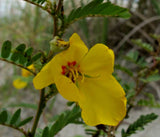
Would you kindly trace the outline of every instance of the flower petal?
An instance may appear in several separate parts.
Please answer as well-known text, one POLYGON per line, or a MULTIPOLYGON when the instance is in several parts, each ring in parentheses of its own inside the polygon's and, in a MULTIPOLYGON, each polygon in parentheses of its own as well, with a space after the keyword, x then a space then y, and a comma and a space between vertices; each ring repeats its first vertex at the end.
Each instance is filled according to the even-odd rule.
POLYGON ((66 99, 70 101, 76 101, 76 103, 79 99, 79 95, 78 97, 79 94, 79 91, 75 84, 68 78, 67 77, 62 75, 63 76, 60 76, 56 79, 55 84, 56 82, 56 86, 60 94, 66 99))
POLYGON ((27 82, 23 81, 19 78, 17 80, 16 78, 13 82, 13 86, 17 89, 22 89, 26 87, 27 86, 27 82))
POLYGON ((97 78, 85 78, 85 81, 82 83, 80 83, 80 96, 79 94, 80 99, 79 102, 78 102, 82 110, 82 117, 86 124, 92 126, 98 125, 101 124, 115 126, 123 119, 126 113, 126 100, 124 91, 120 85, 115 79, 112 75, 107 75, 109 76, 105 76, 97 78))
MULTIPOLYGON (((21 72, 23 77, 28 77, 32 75, 32 73, 25 69, 22 69, 21 72)), ((27 67, 27 68, 33 71, 34 73, 35 71, 35 69, 33 64, 27 67)))
POLYGON ((53 71, 52 68, 51 63, 47 63, 49 64, 46 64, 40 72, 34 77, 33 82, 35 88, 37 89, 41 89, 48 86, 49 85, 54 83, 54 76, 52 72, 53 71))
POLYGON ((52 60, 47 64, 43 67, 43 68, 33 80, 33 83, 36 89, 41 89, 55 82, 55 78, 59 77, 59 76, 63 74, 61 74, 62 70, 62 66, 68 65, 66 64, 69 62, 70 62, 74 61, 79 62, 88 51, 88 49, 84 43, 83 42, 78 35, 79 34, 74 33, 69 40, 70 44, 69 48, 54 56, 52 60))
POLYGON ((56 55, 54 58, 61 60, 61 64, 63 60, 64 63, 61 65, 66 65, 68 61, 70 62, 75 61, 79 62, 84 56, 88 51, 88 49, 86 45, 84 43, 80 38, 78 34, 74 33, 70 38, 69 40, 69 44, 70 44, 69 48, 56 55))
POLYGON ((113 72, 114 62, 114 55, 113 51, 103 44, 97 44, 91 48, 88 53, 83 59, 80 64, 81 71, 82 71, 86 74, 92 76, 100 76, 98 75, 105 73, 103 72, 107 73, 106 72, 111 74, 113 72))

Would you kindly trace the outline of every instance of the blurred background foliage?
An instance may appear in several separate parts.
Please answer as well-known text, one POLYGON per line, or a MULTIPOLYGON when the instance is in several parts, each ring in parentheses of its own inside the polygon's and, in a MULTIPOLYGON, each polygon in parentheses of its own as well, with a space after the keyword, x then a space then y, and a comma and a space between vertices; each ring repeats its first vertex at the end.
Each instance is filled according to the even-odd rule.
MULTIPOLYGON (((129 107, 138 106, 146 106, 156 108, 160 108, 159 100, 160 96, 160 65, 155 65, 155 63, 160 61, 160 0, 111 0, 112 3, 128 8, 132 15, 130 19, 112 18, 108 18, 98 17, 81 19, 81 20, 71 25, 64 35, 64 39, 66 40, 75 32, 79 34, 89 48, 98 43, 104 43, 115 51, 115 72, 114 74, 123 86, 127 94, 129 105, 129 107), (133 103, 134 96, 139 98, 133 103), (140 89, 142 94, 137 93, 140 89)), ((37 7, 24 2, 23 0, 0 0, 0 46, 6 40, 11 40, 15 47, 21 43, 25 43, 27 47, 33 47, 35 52, 43 50, 49 51, 49 42, 53 37, 53 23, 51 18, 48 14, 37 7)), ((32 85, 30 83, 29 88, 22 89, 27 92, 18 91, 8 84, 11 85, 15 75, 21 74, 20 70, 0 61, 1 76, 0 85, 1 94, 0 99, 0 105, 9 106, 16 107, 15 101, 22 103, 16 106, 27 107, 33 109, 37 107, 33 104, 28 104, 37 98, 38 93, 34 92, 32 85), (29 99, 25 100, 26 95, 29 99)), ((70 12, 72 8, 81 6, 91 1, 92 0, 64 0, 64 9, 66 14, 70 12)), ((53 99, 46 110, 51 113, 47 113, 44 117, 44 122, 46 119, 45 117, 52 117, 53 110, 52 110, 55 99, 53 99)))

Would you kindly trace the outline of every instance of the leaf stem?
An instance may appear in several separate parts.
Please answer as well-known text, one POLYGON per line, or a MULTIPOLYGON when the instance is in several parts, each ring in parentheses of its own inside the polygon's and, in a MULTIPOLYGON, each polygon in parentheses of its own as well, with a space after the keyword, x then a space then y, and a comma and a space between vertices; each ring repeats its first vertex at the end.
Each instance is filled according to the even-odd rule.
POLYGON ((40 92, 40 99, 39 104, 35 118, 32 128, 31 132, 29 133, 30 137, 34 137, 38 124, 39 120, 44 108, 45 108, 45 103, 46 105, 45 100, 45 96, 44 98, 45 94, 45 89, 42 89, 40 92))
POLYGON ((11 64, 15 65, 24 69, 28 71, 34 75, 35 77, 36 73, 26 67, 22 66, 24 65, 16 64, 15 62, 7 60, 3 58, 0 58, 1 61, 4 61, 11 64))
POLYGON ((44 9, 46 8, 42 6, 29 0, 22 0, 25 1, 38 7, 46 11, 50 14, 52 14, 50 10, 48 9, 44 9))
POLYGON ((1 123, 2 126, 4 126, 12 128, 24 134, 26 136, 24 137, 29 137, 26 131, 22 128, 15 127, 11 125, 7 124, 4 123, 4 124, 1 123))

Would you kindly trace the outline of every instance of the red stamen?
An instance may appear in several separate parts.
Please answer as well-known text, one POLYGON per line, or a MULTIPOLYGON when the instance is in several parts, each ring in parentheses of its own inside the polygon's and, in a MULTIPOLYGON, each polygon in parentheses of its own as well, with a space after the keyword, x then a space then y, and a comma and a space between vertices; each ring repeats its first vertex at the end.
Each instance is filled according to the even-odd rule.
POLYGON ((72 64, 74 67, 76 65, 76 61, 73 61, 72 64))
POLYGON ((62 66, 62 70, 66 69, 66 66, 62 66))
POLYGON ((67 63, 69 67, 73 64, 70 62, 67 63))
POLYGON ((66 74, 66 70, 67 70, 66 66, 62 66, 61 69, 62 67, 62 72, 61 72, 64 76, 66 74))

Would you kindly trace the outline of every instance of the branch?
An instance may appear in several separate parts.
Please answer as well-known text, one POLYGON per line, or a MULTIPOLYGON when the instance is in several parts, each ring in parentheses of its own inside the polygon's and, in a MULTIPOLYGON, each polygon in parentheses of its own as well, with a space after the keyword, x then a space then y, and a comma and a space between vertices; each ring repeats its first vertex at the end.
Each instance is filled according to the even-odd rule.
POLYGON ((38 7, 46 11, 50 14, 52 15, 51 11, 49 10, 51 9, 44 9, 46 8, 42 6, 29 0, 22 0, 25 1, 38 7))
POLYGON ((45 89, 42 89, 40 92, 40 99, 38 108, 35 118, 32 128, 31 132, 28 134, 32 137, 34 137, 38 124, 39 120, 45 106, 46 101, 45 103, 45 96, 44 98, 45 94, 45 89))
POLYGON ((0 60, 4 61, 11 64, 15 65, 24 69, 28 71, 34 75, 35 77, 36 75, 36 73, 29 69, 23 66, 24 65, 16 64, 15 62, 9 61, 3 58, 0 58, 0 60))
POLYGON ((115 52, 118 51, 121 46, 134 34, 140 29, 146 25, 154 21, 159 20, 160 20, 160 16, 154 16, 156 17, 152 17, 137 25, 138 26, 133 29, 120 41, 115 49, 115 52))
POLYGON ((14 129, 24 134, 26 136, 24 137, 28 137, 28 135, 26 131, 22 128, 15 127, 11 125, 7 124, 0 124, 3 126, 9 127, 14 129))

